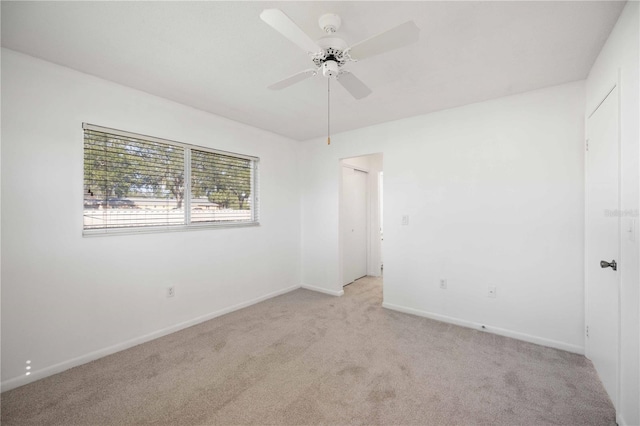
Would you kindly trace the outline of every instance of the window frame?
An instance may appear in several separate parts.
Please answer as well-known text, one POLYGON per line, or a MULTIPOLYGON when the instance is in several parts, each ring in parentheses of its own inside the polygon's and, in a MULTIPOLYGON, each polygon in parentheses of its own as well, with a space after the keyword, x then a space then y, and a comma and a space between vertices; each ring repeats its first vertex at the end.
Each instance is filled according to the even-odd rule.
POLYGON ((260 210, 259 205, 260 201, 259 192, 259 157, 253 156, 196 145, 127 131, 82 122, 82 165, 82 189, 80 193, 84 194, 85 174, 84 166, 85 162, 85 130, 107 133, 108 134, 179 147, 184 150, 184 215, 185 223, 172 225, 144 226, 130 226, 115 228, 101 228, 85 229, 84 220, 84 196, 81 197, 82 207, 82 233, 83 237, 153 233, 176 232, 209 229, 224 229, 260 226, 259 214, 260 210), (252 190, 249 198, 251 209, 251 220, 245 221, 192 222, 191 221, 192 186, 191 177, 191 150, 194 150, 238 158, 251 161, 251 180, 252 190))

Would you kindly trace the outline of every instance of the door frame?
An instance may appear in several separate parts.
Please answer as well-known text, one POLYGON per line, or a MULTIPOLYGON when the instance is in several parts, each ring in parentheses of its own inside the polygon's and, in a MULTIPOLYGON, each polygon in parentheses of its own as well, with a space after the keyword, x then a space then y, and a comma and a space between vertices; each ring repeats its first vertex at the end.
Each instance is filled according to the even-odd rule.
MULTIPOLYGON (((616 142, 618 150, 618 160, 617 183, 618 188, 617 211, 621 211, 622 185, 621 163, 622 157, 621 130, 621 98, 620 85, 621 81, 620 68, 616 73, 615 77, 610 78, 611 83, 607 85, 603 95, 599 99, 598 103, 589 111, 585 118, 585 149, 587 149, 589 137, 588 130, 588 121, 610 95, 614 93, 617 97, 617 138, 616 142)), ((616 411, 616 420, 618 416, 621 388, 621 328, 622 324, 621 317, 621 273, 617 273, 615 278, 617 289, 618 287, 617 300, 617 327, 616 368, 616 384, 615 395, 609 395, 616 411)), ((584 256, 585 260, 584 265, 585 282, 584 282, 585 335, 589 315, 589 303, 588 284, 589 276, 587 260, 588 247, 587 232, 587 216, 588 194, 587 188, 588 180, 588 159, 586 154, 584 160, 584 192, 585 196, 584 205, 584 213, 585 227, 584 231, 585 243, 584 256)), ((623 263, 622 254, 622 221, 618 218, 617 228, 618 240, 618 257, 617 261, 619 265, 623 263)), ((590 360, 590 344, 589 339, 585 336, 585 356, 590 360)))

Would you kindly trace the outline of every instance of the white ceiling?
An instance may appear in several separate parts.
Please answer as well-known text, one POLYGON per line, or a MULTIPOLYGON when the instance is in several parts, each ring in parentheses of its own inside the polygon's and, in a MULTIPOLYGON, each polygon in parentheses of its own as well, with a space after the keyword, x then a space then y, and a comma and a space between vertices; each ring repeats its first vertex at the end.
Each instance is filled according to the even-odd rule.
POLYGON ((327 82, 320 75, 281 91, 268 90, 268 85, 313 65, 305 53, 260 20, 259 15, 264 8, 279 7, 313 38, 324 36, 316 21, 322 13, 333 12, 341 15, 343 24, 339 34, 349 45, 411 19, 421 28, 420 43, 346 66, 373 90, 372 96, 356 101, 339 85, 332 85, 332 133, 343 131, 586 78, 590 68, 625 4, 620 2, 290 2, 1 2, 2 46, 298 140, 326 135, 327 82))

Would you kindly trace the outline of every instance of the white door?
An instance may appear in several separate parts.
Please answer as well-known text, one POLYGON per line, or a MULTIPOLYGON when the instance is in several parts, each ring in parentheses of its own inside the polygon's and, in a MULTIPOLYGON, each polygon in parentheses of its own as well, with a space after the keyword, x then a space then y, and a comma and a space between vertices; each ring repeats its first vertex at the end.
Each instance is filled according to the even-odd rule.
POLYGON ((343 182, 342 201, 342 230, 343 252, 343 286, 367 274, 367 247, 368 177, 368 173, 343 166, 342 171, 343 182))
POLYGON ((614 88, 587 121, 587 129, 586 218, 586 320, 587 331, 586 348, 587 357, 591 359, 613 403, 617 408, 619 333, 619 273, 600 261, 610 262, 619 260, 619 156, 618 133, 618 89, 614 88))

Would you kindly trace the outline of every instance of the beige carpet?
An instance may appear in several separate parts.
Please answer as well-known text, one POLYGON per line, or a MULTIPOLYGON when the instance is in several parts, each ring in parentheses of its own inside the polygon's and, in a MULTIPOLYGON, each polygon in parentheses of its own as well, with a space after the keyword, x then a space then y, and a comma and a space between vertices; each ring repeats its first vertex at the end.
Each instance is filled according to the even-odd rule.
POLYGON ((2 425, 28 425, 169 424, 173 425, 294 424, 499 425, 615 425, 613 408, 589 361, 582 356, 400 313, 381 308, 382 295, 380 279, 364 278, 345 288, 345 296, 337 298, 301 289, 2 394, 2 425))

